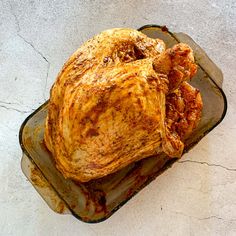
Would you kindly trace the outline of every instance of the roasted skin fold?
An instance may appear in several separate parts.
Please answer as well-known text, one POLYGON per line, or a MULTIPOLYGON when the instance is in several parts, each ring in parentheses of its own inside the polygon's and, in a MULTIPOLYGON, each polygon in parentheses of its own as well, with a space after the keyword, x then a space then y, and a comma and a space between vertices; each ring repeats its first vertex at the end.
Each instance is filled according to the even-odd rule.
POLYGON ((126 166, 131 163, 152 155, 164 152, 171 157, 181 157, 184 146, 183 141, 197 125, 201 117, 202 103, 200 93, 186 82, 196 73, 197 68, 194 62, 193 52, 187 44, 178 44, 166 51, 164 42, 158 39, 152 39, 135 30, 117 28, 102 32, 82 45, 69 59, 63 67, 51 89, 48 114, 46 121, 44 139, 47 147, 53 155, 57 168, 65 177, 84 182, 102 177, 112 173, 126 166))

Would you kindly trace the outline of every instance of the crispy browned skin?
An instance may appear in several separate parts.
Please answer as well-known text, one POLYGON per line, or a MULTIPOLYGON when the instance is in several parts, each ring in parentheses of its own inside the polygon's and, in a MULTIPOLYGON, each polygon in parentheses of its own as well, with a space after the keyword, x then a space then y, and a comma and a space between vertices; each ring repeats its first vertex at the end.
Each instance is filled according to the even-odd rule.
POLYGON ((129 29, 112 29, 103 32, 82 45, 70 58, 64 66, 51 90, 48 115, 46 123, 45 142, 55 159, 57 167, 65 177, 84 182, 104 176, 114 172, 135 161, 163 151, 172 156, 181 156, 184 145, 180 139, 181 135, 175 136, 171 129, 166 127, 165 103, 167 94, 188 78, 192 77, 196 70, 191 49, 187 45, 182 44, 166 51, 164 43, 158 39, 152 39, 135 30, 129 29))
POLYGON ((180 43, 168 49, 162 53, 155 59, 154 64, 154 69, 159 73, 160 73, 164 74, 168 76, 169 84, 169 92, 173 91, 174 90, 179 87, 182 82, 187 80, 193 77, 197 71, 197 67, 195 63, 194 64, 194 59, 192 50, 188 45, 181 43, 180 43))
POLYGON ((192 133, 193 129, 195 129, 199 122, 201 117, 202 105, 203 107, 201 96, 199 90, 193 87, 186 82, 185 82, 180 85, 181 86, 172 93, 168 94, 166 101, 166 123, 169 131, 173 134, 180 137, 182 141, 192 133))

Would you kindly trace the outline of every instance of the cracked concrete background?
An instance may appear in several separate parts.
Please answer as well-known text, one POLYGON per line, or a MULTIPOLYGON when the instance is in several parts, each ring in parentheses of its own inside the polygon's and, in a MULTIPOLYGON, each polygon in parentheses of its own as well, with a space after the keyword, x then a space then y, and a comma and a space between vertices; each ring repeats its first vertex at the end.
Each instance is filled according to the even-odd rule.
POLYGON ((188 1, 156 0, 144 1, 140 0, 114 1, 83 0, 53 1, 46 0, 12 1, 0 0, 0 160, 0 235, 183 235, 236 235, 236 99, 236 68, 235 64, 236 52, 236 0, 215 1, 211 0, 188 1), (65 61, 83 42, 102 30, 114 27, 131 27, 135 28, 152 23, 166 25, 173 31, 187 33, 203 48, 224 73, 224 83, 223 87, 228 99, 228 111, 224 121, 169 170, 155 180, 106 221, 98 224, 86 224, 81 222, 69 215, 60 215, 51 211, 21 172, 20 163, 22 153, 18 141, 18 133, 20 125, 26 117, 49 97, 49 90, 57 74, 65 61))

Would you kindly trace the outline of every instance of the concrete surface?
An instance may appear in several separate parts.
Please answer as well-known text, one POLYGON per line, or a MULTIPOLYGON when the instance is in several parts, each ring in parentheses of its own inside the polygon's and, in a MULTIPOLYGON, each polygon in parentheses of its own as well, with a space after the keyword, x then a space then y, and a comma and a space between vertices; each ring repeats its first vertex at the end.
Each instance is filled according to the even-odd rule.
POLYGON ((236 53, 236 0, 216 1, 206 0, 192 1, 152 0, 146 1, 136 0, 104 1, 93 0, 87 1, 51 1, 47 0, 11 1, 0 0, 0 160, 0 235, 143 235, 236 235, 236 81, 236 67, 235 63, 236 53), (131 27, 136 28, 149 23, 164 24, 174 31, 183 31, 190 35, 208 54, 223 71, 224 75, 224 87, 228 100, 228 113, 223 122, 197 145, 193 150, 184 156, 182 160, 194 160, 189 162, 179 163, 153 182, 105 222, 97 224, 86 224, 81 222, 69 215, 59 215, 50 210, 22 173, 20 168, 21 150, 18 141, 18 131, 23 120, 49 96, 49 89, 65 60, 86 40, 102 30, 113 27, 131 27))

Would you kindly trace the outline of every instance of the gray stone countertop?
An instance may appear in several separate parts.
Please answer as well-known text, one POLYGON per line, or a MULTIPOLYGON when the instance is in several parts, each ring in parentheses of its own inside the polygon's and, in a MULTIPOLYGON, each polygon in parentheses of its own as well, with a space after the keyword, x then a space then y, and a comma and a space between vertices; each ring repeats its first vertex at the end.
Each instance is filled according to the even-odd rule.
POLYGON ((0 235, 134 235, 236 235, 236 52, 236 0, 219 1, 206 0, 192 1, 154 0, 144 1, 140 0, 114 1, 83 0, 54 1, 44 0, 40 1, 32 0, 26 1, 0 0, 0 161, 0 235), (49 97, 49 90, 65 60, 85 41, 102 30, 115 27, 128 27, 137 28, 143 25, 152 23, 168 26, 170 30, 177 32, 184 32, 191 36, 207 53, 210 57, 222 70, 224 74, 224 82, 223 87, 228 99, 228 111, 224 121, 187 154, 182 159, 191 161, 176 164, 139 193, 109 219, 99 224, 86 224, 69 215, 61 215, 53 212, 46 204, 28 181, 21 171, 20 164, 22 153, 18 141, 18 134, 20 125, 26 117, 49 97))

